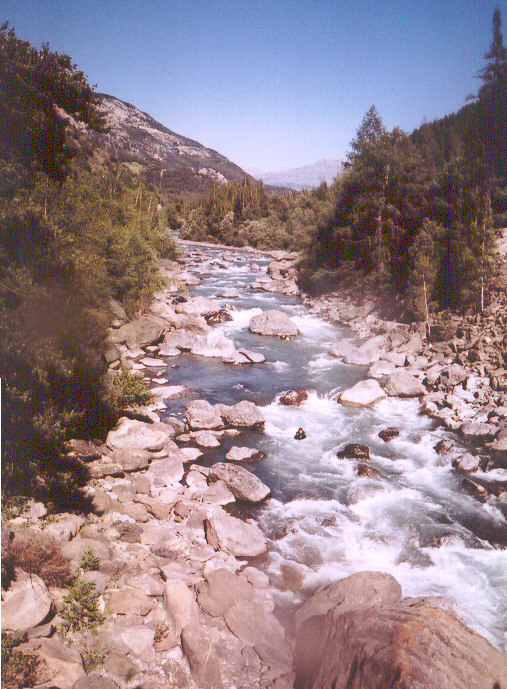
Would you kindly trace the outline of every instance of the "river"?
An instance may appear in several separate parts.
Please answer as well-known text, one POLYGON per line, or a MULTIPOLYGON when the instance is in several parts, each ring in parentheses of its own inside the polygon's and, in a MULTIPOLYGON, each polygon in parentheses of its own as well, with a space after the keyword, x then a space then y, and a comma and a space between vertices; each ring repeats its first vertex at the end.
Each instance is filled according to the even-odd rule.
POLYGON ((221 461, 231 444, 259 447, 267 457, 249 466, 272 490, 272 498, 251 513, 269 540, 269 557, 263 565, 277 591, 276 600, 281 607, 291 608, 317 587, 361 570, 389 571, 400 581, 405 596, 438 595, 453 600, 462 619, 501 649, 504 639, 507 559, 501 545, 505 543, 505 518, 494 503, 481 503, 463 490, 460 477, 451 469, 450 462, 432 449, 439 440, 449 436, 465 451, 459 439, 418 413, 418 401, 388 398, 372 408, 349 408, 336 402, 340 392, 367 376, 366 367, 348 365, 328 355, 328 348, 343 338, 353 338, 351 330, 331 324, 310 313, 297 298, 255 291, 248 287, 272 259, 240 251, 199 247, 199 256, 189 248, 189 270, 201 278, 201 285, 191 288, 191 296, 209 296, 233 307, 233 321, 214 326, 234 341, 237 350, 242 347, 264 354, 266 363, 236 367, 214 360, 183 354, 169 362, 167 377, 171 385, 183 384, 188 392, 168 408, 168 412, 182 414, 189 400, 199 398, 230 404, 245 398, 260 405, 266 420, 265 433, 246 433, 223 442, 220 449, 206 451, 204 462, 221 461), (301 336, 289 341, 252 334, 247 327, 253 314, 272 308, 286 312, 301 330, 301 336), (356 462, 337 458, 337 449, 350 442, 359 442, 370 446, 369 465, 379 472, 377 477, 357 476, 356 462), (299 407, 286 407, 277 402, 281 392, 298 387, 310 388, 309 398, 299 407), (300 591, 284 590, 283 571, 289 565, 296 565, 303 581, 300 591), (386 444, 377 436, 380 430, 394 426, 401 430, 401 436, 386 444), (308 437, 301 441, 293 439, 298 427, 304 428, 308 437), (221 294, 234 289, 239 298, 220 298, 221 294), (260 268, 252 271, 252 262, 260 268))

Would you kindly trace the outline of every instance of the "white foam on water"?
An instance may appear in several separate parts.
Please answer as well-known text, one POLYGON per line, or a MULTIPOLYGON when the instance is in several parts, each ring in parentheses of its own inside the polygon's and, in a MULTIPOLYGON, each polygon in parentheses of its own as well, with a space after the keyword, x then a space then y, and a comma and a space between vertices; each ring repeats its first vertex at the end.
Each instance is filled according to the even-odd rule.
POLYGON ((268 366, 273 366, 276 370, 281 371, 286 370, 290 367, 289 363, 279 360, 273 362, 269 362, 268 366))
POLYGON ((220 329, 228 332, 248 329, 250 321, 252 317, 261 313, 262 309, 256 307, 249 309, 240 309, 229 312, 232 317, 233 321, 228 321, 220 325, 220 329))

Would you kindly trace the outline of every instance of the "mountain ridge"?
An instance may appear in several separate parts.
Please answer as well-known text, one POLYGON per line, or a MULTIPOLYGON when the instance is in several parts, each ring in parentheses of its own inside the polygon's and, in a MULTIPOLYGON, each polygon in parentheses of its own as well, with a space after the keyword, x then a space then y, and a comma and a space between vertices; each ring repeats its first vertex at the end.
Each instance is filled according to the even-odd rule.
POLYGON ((141 174, 163 195, 175 193, 200 194, 212 188, 215 184, 232 181, 241 182, 252 177, 247 172, 218 152, 189 137, 176 133, 136 106, 117 97, 102 93, 96 93, 100 107, 106 118, 110 130, 106 133, 94 134, 94 138, 101 147, 105 148, 112 158, 130 167, 133 171, 141 174))
POLYGON ((318 186, 323 180, 331 185, 336 175, 340 172, 342 165, 341 161, 333 159, 319 159, 313 163, 295 168, 286 168, 270 171, 249 170, 251 174, 260 179, 266 184, 298 190, 305 188, 309 189, 318 186))

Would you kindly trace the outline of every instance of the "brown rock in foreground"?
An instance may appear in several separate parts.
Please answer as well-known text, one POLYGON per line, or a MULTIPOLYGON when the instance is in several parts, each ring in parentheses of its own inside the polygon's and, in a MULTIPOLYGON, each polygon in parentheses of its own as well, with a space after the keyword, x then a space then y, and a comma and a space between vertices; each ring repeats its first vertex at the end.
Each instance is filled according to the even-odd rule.
POLYGON ((317 591, 300 609, 296 615, 297 630, 296 653, 298 689, 375 689, 382 687, 393 689, 464 689, 498 689, 507 685, 507 672, 503 655, 485 639, 469 628, 454 614, 441 608, 430 598, 413 598, 402 600, 399 584, 390 575, 373 572, 360 572, 317 591))

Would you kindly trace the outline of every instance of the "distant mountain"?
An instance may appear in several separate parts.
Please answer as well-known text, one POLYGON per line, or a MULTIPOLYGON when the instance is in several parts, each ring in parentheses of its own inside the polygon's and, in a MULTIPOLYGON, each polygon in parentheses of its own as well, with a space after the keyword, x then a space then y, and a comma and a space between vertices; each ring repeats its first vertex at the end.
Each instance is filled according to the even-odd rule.
POLYGON ((216 151, 208 148, 196 141, 175 133, 135 106, 107 94, 98 94, 110 129, 108 133, 95 136, 99 144, 104 147, 113 158, 130 166, 133 172, 141 174, 158 189, 163 193, 201 193, 213 187, 214 184, 230 181, 241 181, 250 176, 238 166, 216 151))
POLYGON ((262 180, 267 184, 280 187, 286 187, 298 190, 305 188, 311 188, 319 185, 324 180, 330 185, 341 169, 341 161, 330 159, 321 159, 312 164, 296 168, 268 172, 250 171, 254 176, 262 180))

